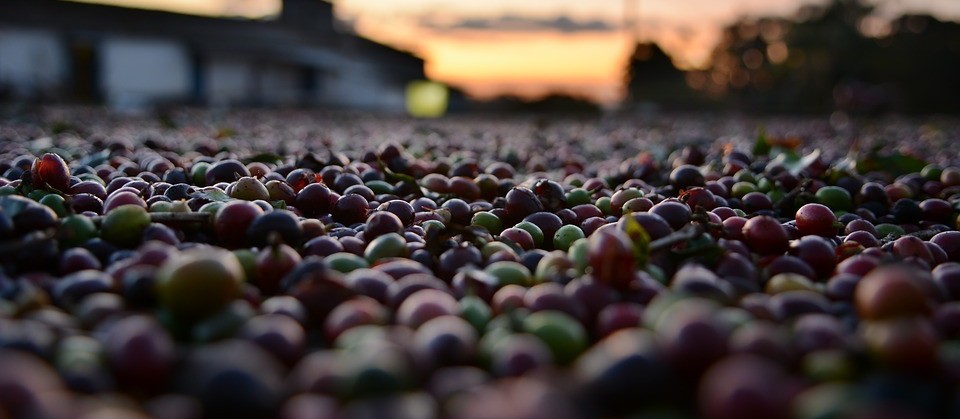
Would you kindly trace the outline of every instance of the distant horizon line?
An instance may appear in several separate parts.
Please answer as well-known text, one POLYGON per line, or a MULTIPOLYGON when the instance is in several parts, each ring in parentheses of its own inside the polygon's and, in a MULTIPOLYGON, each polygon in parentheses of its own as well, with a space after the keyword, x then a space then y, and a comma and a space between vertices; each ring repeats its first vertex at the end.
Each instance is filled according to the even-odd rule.
MULTIPOLYGON (((623 78, 611 68, 598 77, 558 79, 555 73, 552 78, 546 73, 543 78, 527 75, 516 78, 503 77, 485 78, 479 73, 457 74, 450 68, 439 69, 444 65, 439 63, 451 63, 430 53, 430 44, 405 42, 402 36, 391 39, 381 30, 364 30, 363 25, 355 26, 356 20, 342 17, 342 10, 333 17, 338 22, 352 27, 355 34, 379 43, 410 52, 425 59, 425 70, 429 78, 455 87, 475 100, 489 100, 504 96, 513 96, 531 100, 535 100, 554 94, 566 94, 584 98, 599 104, 608 105, 619 103, 625 98, 626 88, 623 78)), ((224 10, 228 5, 221 3, 220 9, 198 7, 196 1, 186 1, 160 4, 157 0, 62 0, 76 2, 146 10, 153 10, 192 15, 261 21, 273 20, 280 16, 282 2, 262 3, 271 7, 260 7, 256 13, 224 10)), ((624 28, 616 33, 630 46, 636 42, 658 44, 671 56, 676 67, 684 71, 704 69, 708 62, 700 62, 707 57, 696 58, 700 53, 694 52, 692 57, 689 44, 685 50, 675 39, 670 40, 670 28, 661 28, 652 32, 647 27, 642 36, 634 37, 624 28), (664 40, 664 30, 668 35, 664 40)), ((882 15, 883 20, 888 21, 906 15, 929 15, 941 20, 960 22, 960 13, 953 17, 942 10, 917 10, 917 5, 905 7, 901 4, 898 8, 903 9, 892 15, 882 15)), ((766 16, 740 13, 734 20, 710 23, 711 28, 717 24, 722 28, 741 20, 758 19, 766 16)), ((531 32, 529 36, 573 36, 543 31, 531 32)), ((783 17, 789 19, 791 15, 772 13, 768 17, 783 17)), ((335 12, 342 1, 332 1, 335 12)), ((517 13, 504 10, 501 15, 517 13)), ((624 65, 630 55, 624 54, 624 65)), ((361 17, 362 12, 354 12, 361 17)), ((707 48, 701 44, 700 49, 707 48)))

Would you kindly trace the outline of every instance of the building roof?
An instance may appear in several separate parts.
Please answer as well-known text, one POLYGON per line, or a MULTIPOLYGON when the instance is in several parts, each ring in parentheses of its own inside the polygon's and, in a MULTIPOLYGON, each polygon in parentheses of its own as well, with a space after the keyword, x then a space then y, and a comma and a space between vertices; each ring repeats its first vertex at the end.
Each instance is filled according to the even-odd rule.
POLYGON ((288 25, 278 20, 257 20, 237 18, 199 16, 179 13, 57 0, 2 0, 0 4, 0 24, 56 30, 70 37, 96 39, 106 34, 175 39, 188 45, 200 53, 212 53, 294 63, 321 63, 333 65, 343 56, 367 59, 414 77, 423 77, 423 60, 413 55, 358 36, 335 32, 332 23, 320 24, 308 31, 295 25, 288 25))

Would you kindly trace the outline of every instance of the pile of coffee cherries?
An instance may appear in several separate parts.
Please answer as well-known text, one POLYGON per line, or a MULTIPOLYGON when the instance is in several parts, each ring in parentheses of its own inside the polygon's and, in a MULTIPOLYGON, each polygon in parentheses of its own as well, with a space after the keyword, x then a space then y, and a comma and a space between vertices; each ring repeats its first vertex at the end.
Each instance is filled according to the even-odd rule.
MULTIPOLYGON (((579 418, 583 417, 736 418, 918 418, 960 416, 960 233, 957 229, 960 167, 935 149, 918 156, 879 149, 885 162, 925 160, 918 168, 864 168, 869 161, 845 156, 849 143, 824 140, 840 134, 812 121, 789 122, 818 128, 800 140, 752 146, 715 131, 682 143, 655 140, 683 132, 681 123, 647 132, 637 120, 566 122, 466 119, 440 123, 354 116, 276 114, 254 123, 239 114, 226 117, 232 128, 216 127, 209 114, 185 116, 175 128, 93 113, 64 128, 42 118, 6 122, 0 138, 0 418, 55 418, 579 418)), ((931 127, 907 126, 896 135, 921 132, 929 140, 931 127)))

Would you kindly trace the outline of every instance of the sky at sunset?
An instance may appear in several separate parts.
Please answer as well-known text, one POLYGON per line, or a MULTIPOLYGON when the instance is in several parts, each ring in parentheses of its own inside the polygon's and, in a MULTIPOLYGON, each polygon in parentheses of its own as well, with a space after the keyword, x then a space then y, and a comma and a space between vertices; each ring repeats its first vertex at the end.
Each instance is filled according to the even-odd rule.
MULTIPOLYGON (((621 98, 624 66, 634 38, 624 26, 625 0, 460 0, 336 0, 337 16, 362 35, 393 46, 415 52, 426 60, 426 70, 429 77, 464 88, 472 96, 486 98, 505 93, 533 97, 557 91, 584 96, 606 103, 613 103, 621 98)), ((661 43, 679 67, 694 68, 704 65, 722 26, 742 16, 791 15, 803 4, 819 3, 824 0, 632 0, 637 18, 636 37, 661 43)), ((277 15, 281 0, 81 0, 86 1, 209 15, 227 15, 257 18, 277 15)), ((943 19, 960 20, 960 0, 875 0, 883 16, 893 16, 904 11, 931 13, 943 19)))

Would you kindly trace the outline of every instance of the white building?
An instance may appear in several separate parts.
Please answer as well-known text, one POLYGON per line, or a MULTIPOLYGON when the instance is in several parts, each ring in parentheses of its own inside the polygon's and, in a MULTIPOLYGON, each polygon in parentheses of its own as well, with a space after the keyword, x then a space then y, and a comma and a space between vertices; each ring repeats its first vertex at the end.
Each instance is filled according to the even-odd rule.
POLYGON ((281 16, 275 20, 248 20, 219 18, 55 0, 4 0, 0 2, 0 100, 38 99, 105 103, 119 107, 169 103, 190 103, 223 106, 241 105, 298 106, 321 105, 394 111, 404 110, 404 89, 409 81, 425 78, 422 59, 354 35, 335 32, 332 4, 321 0, 284 0, 281 16))

